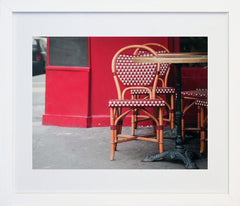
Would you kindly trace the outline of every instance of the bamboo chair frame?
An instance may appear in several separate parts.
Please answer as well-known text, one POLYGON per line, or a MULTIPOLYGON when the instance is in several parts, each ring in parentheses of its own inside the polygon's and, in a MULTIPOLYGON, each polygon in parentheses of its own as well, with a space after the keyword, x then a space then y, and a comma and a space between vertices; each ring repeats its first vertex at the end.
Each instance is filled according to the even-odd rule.
MULTIPOLYGON (((199 98, 197 97, 184 96, 181 100, 181 104, 182 108, 181 107, 182 115, 182 120, 181 118, 182 126, 181 130, 182 132, 182 139, 184 142, 185 136, 185 131, 200 131, 201 123, 201 115, 200 106, 197 106, 197 127, 190 127, 186 128, 185 125, 185 120, 184 120, 186 113, 189 109, 195 105, 196 101, 199 98), (183 106, 184 100, 188 100, 189 102, 184 108, 183 106)), ((203 69, 207 69, 207 67, 203 67, 203 69)))
POLYGON ((200 108, 200 154, 201 154, 205 153, 206 149, 206 142, 207 140, 206 135, 206 128, 205 130, 207 123, 208 117, 207 113, 208 111, 208 107, 203 106, 199 106, 200 108), (204 111, 205 110, 207 111, 204 111))
POLYGON ((185 124, 185 116, 188 110, 194 106, 195 105, 198 98, 196 97, 183 97, 181 100, 182 104, 181 102, 182 110, 182 120, 181 118, 182 124, 182 139, 184 142, 185 136, 185 131, 201 131, 201 121, 202 123, 201 116, 201 110, 200 106, 197 105, 197 127, 187 127, 186 129, 185 124), (183 104, 184 100, 189 100, 189 102, 183 109, 183 104))
MULTIPOLYGON (((157 109, 158 116, 155 116, 148 111, 145 107, 139 106, 137 107, 131 106, 127 108, 126 106, 127 110, 123 112, 121 107, 110 107, 110 118, 111 140, 111 151, 110 160, 114 160, 115 152, 118 143, 126 142, 133 140, 139 140, 153 142, 157 142, 159 151, 161 154, 163 151, 163 110, 162 106, 156 107, 154 106, 155 109, 157 109), (140 110, 151 119, 154 123, 154 129, 156 133, 145 135, 126 135, 122 134, 122 126, 124 118, 130 113, 135 111, 136 109, 140 110), (150 138, 155 136, 157 138, 150 138)), ((160 68, 158 64, 156 70, 156 75, 152 81, 153 85, 152 89, 146 86, 137 86, 120 85, 121 80, 119 78, 117 74, 116 67, 116 63, 118 56, 127 50, 132 49, 143 49, 155 56, 157 55, 155 51, 147 46, 141 45, 131 45, 123 48, 118 51, 114 56, 112 60, 112 71, 115 84, 117 91, 118 96, 118 100, 124 101, 125 99, 126 92, 132 89, 142 89, 146 90, 149 94, 149 100, 156 100, 156 96, 155 92, 158 80, 158 76, 160 68), (120 88, 121 86, 125 88, 120 88)), ((137 53, 133 52, 133 56, 137 53)), ((151 108, 153 107, 148 107, 151 108)))
MULTIPOLYGON (((165 100, 165 104, 168 109, 168 118, 163 118, 163 122, 164 121, 170 122, 170 128, 173 129, 174 127, 174 121, 175 117, 174 112, 175 105, 174 107, 175 101, 175 94, 171 93, 170 96, 170 103, 169 103, 166 101, 165 100)), ((134 135, 135 130, 137 127, 137 123, 140 122, 145 121, 150 119, 144 115, 140 115, 139 112, 139 110, 137 110, 133 113, 132 122, 132 132, 134 135)), ((162 83, 161 87, 164 88, 169 87, 167 86, 168 80, 168 78, 170 70, 170 63, 169 66, 165 74, 164 73, 164 78, 160 77, 159 78, 158 80, 162 83)), ((164 46, 158 43, 147 43, 142 45, 150 47, 152 47, 152 46, 160 48, 167 53, 170 53, 170 51, 164 46)), ((132 95, 134 99, 139 99, 140 97, 140 95, 138 94, 134 94, 132 95)), ((137 54, 138 53, 140 49, 135 50, 135 54, 137 54)), ((158 98, 161 98, 157 93, 156 94, 158 98)), ((160 63, 158 66, 160 67, 160 63)), ((164 94, 167 95, 169 94, 164 94)), ((158 87, 160 87, 159 85, 158 87)))

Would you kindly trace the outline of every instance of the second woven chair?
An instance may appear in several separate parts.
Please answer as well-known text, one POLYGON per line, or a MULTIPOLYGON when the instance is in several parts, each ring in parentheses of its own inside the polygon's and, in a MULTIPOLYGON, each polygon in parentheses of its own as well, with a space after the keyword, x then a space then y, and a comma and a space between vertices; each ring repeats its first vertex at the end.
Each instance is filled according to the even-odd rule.
POLYGON ((183 91, 181 92, 182 104, 182 138, 184 142, 185 136, 185 131, 196 131, 200 132, 200 153, 204 153, 205 149, 206 133, 204 127, 207 127, 206 122, 207 124, 207 112, 204 112, 205 109, 207 111, 208 100, 207 102, 208 95, 208 91, 207 88, 198 88, 194 90, 183 91), (186 114, 193 106, 197 106, 197 126, 195 127, 186 127, 185 122, 185 118, 186 114), (183 106, 185 102, 186 106, 183 106))
POLYGON ((134 63, 133 58, 137 56, 136 51, 138 49, 144 50, 146 52, 156 57, 156 52, 152 49, 146 46, 140 45, 131 45, 123 48, 118 51, 114 56, 112 60, 112 70, 113 76, 117 91, 118 99, 113 99, 109 101, 110 113, 111 142, 111 151, 110 160, 113 160, 114 158, 116 147, 118 143, 125 142, 133 140, 141 140, 145 141, 156 142, 158 146, 160 154, 163 151, 163 108, 165 105, 165 101, 161 99, 156 99, 155 91, 157 86, 158 79, 160 68, 158 64, 144 63, 134 63), (136 109, 139 110, 149 117, 154 123, 155 133, 156 138, 151 135, 133 135, 135 134, 128 135, 122 134, 122 126, 123 122, 128 114, 132 114, 136 109), (128 97, 131 90, 136 90, 147 91, 150 97, 143 99, 132 99, 128 97), (150 112, 151 108, 158 111, 158 117, 156 117, 150 112))
MULTIPOLYGON (((170 122, 170 126, 172 130, 174 127, 174 118, 175 120, 174 113, 175 93, 175 88, 173 87, 169 87, 168 84, 168 80, 170 69, 170 64, 166 63, 164 63, 159 65, 160 68, 159 73, 159 82, 156 88, 156 92, 157 98, 158 98, 162 99, 161 95, 165 95, 165 105, 167 109, 168 117, 163 119, 165 120, 164 121, 170 122)), ((170 51, 164 46, 158 43, 148 43, 143 45, 146 46, 150 47, 155 50, 155 51, 157 55, 166 53, 170 53, 170 51)), ((145 115, 141 115, 140 116, 139 111, 136 111, 134 115, 133 119, 136 119, 133 122, 133 127, 137 129, 137 123, 141 121, 144 121, 148 119, 145 115)), ((131 93, 135 99, 142 98, 141 95, 145 95, 144 96, 148 95, 147 91, 145 90, 132 90, 131 93)), ((146 53, 146 51, 139 49, 138 50, 138 55, 145 56, 152 56, 152 54, 146 53)))

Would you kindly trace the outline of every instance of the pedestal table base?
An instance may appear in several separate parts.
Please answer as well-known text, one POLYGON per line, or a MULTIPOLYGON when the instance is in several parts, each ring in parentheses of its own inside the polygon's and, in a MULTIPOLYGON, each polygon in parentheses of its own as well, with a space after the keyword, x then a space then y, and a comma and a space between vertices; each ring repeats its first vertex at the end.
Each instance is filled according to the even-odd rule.
POLYGON ((195 154, 185 149, 175 149, 173 150, 166 151, 162 153, 161 153, 151 156, 146 156, 143 161, 146 162, 151 162, 165 159, 170 160, 178 160, 182 161, 185 165, 185 168, 190 169, 197 169, 197 167, 195 163, 192 160, 195 154))

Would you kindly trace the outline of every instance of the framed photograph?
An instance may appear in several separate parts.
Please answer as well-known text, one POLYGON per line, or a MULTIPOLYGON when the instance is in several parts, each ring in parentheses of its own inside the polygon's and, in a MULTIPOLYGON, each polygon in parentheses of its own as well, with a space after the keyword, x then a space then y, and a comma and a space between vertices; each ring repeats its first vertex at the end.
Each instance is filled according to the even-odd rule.
MULTIPOLYGON (((154 1, 144 2, 135 1, 114 3, 110 1, 97 1, 81 2, 69 1, 60 3, 54 0, 39 2, 24 0, 20 2, 13 0, 0 2, 1 42, 1 92, 2 96, 1 101, 0 176, 0 205, 80 205, 110 205, 114 204, 123 205, 207 205, 240 205, 240 173, 238 165, 239 146, 240 142, 237 133, 238 123, 239 101, 237 97, 239 72, 237 63, 240 33, 237 29, 239 16, 235 2, 231 0, 225 3, 214 1, 205 1, 198 5, 188 0, 167 2, 163 3, 154 1), (208 96, 209 100, 208 123, 208 163, 205 169, 192 170, 166 169, 137 169, 133 167, 128 169, 89 168, 59 167, 48 167, 46 159, 51 157, 42 155, 40 160, 45 162, 42 167, 34 163, 33 144, 38 139, 33 139, 33 100, 32 74, 33 46, 35 37, 42 37, 49 42, 58 44, 57 40, 70 38, 83 37, 76 41, 82 41, 88 46, 87 37, 200 37, 207 39, 208 55, 208 96), (48 37, 56 37, 60 39, 52 39, 48 37)), ((65 54, 58 53, 62 57, 55 62, 63 60, 65 54)), ((83 60, 85 67, 89 66, 87 61, 83 60)), ((43 92, 36 86, 35 92, 43 92)), ((37 81, 36 85, 42 84, 37 81)))

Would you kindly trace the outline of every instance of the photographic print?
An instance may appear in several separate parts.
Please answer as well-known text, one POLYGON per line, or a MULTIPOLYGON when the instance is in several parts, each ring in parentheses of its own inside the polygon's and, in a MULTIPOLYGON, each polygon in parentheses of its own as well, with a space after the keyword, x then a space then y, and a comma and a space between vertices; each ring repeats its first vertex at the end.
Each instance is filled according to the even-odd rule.
POLYGON ((208 36, 145 37, 107 37, 65 37, 41 36, 32 38, 32 139, 32 169, 187 169, 208 169, 208 66, 207 62, 208 52, 208 36), (176 83, 180 77, 181 87, 176 83), (150 58, 161 59, 160 63, 150 58), (177 92, 180 92, 181 98, 177 98, 177 92))

